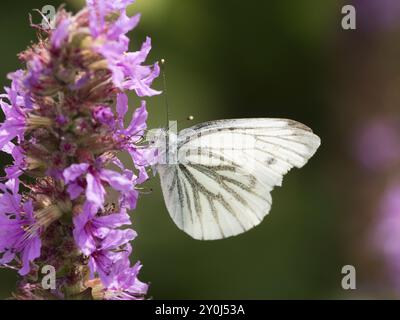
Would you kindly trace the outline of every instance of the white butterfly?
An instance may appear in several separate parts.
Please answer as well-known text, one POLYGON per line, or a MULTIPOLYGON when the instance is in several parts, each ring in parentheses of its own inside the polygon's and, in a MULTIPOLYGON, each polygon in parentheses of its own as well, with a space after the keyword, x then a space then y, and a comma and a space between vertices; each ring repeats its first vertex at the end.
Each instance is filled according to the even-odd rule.
POLYGON ((160 157, 156 168, 160 177, 162 190, 167 208, 173 220, 180 229, 196 239, 209 240, 225 238, 240 234, 258 225, 269 212, 272 204, 271 191, 275 186, 281 186, 283 176, 293 167, 302 168, 314 154, 320 145, 320 138, 304 125, 295 121, 283 119, 269 119, 243 119, 211 121, 185 129, 177 134, 158 135, 156 143, 160 157))

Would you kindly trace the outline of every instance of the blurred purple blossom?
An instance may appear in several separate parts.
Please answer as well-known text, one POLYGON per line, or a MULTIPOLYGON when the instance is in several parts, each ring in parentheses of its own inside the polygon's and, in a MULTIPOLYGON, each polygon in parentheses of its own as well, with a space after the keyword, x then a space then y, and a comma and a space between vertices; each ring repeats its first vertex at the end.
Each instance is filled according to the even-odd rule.
POLYGON ((376 119, 369 122, 356 132, 356 141, 355 145, 356 157, 363 167, 370 170, 376 170, 383 169, 391 165, 395 162, 400 160, 400 124, 395 121, 388 119, 376 119))
POLYGON ((380 30, 386 30, 393 29, 399 26, 400 10, 400 1, 396 0, 354 0, 353 4, 356 9, 357 17, 357 23, 358 29, 370 31, 371 29, 379 31, 380 30))
POLYGON ((396 290, 400 291, 400 182, 389 187, 384 194, 380 204, 379 219, 375 236, 375 243, 378 249, 383 255, 396 290))

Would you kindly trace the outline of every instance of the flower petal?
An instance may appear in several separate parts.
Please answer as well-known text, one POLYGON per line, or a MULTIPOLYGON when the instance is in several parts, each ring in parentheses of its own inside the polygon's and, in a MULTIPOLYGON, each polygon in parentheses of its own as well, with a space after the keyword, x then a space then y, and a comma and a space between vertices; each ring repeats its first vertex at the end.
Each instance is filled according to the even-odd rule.
POLYGON ((84 190, 81 186, 76 183, 72 182, 74 183, 70 183, 67 188, 67 192, 69 193, 71 200, 74 200, 79 197, 84 190))
POLYGON ((105 181, 111 185, 111 187, 118 191, 128 191, 132 189, 133 187, 131 181, 127 178, 121 174, 117 172, 110 170, 104 169, 100 171, 100 176, 103 181, 105 181))
POLYGON ((86 178, 87 185, 86 190, 86 196, 87 200, 95 204, 96 204, 97 208, 103 208, 105 192, 104 188, 100 180, 96 177, 90 173, 87 173, 86 178))
POLYGON ((148 127, 147 126, 146 122, 148 117, 148 113, 146 107, 146 102, 142 101, 140 107, 136 109, 133 117, 126 131, 131 136, 137 136, 138 140, 144 134, 144 130, 148 127))
POLYGON ((29 273, 30 269, 30 262, 39 257, 40 256, 41 246, 41 241, 39 237, 34 237, 30 242, 25 248, 23 251, 22 256, 23 267, 20 269, 18 273, 22 276, 23 276, 29 273))
MULTIPOLYGON (((122 122, 125 115, 128 110, 128 98, 126 94, 124 93, 119 93, 117 96, 116 110, 118 114, 118 118, 122 120, 122 122)), ((123 121, 122 124, 123 126, 123 121)))
POLYGON ((77 178, 85 173, 89 167, 89 164, 85 163, 80 163, 82 164, 74 164, 64 170, 63 174, 64 180, 65 178, 65 183, 68 183, 77 179, 77 178))
POLYGON ((64 41, 68 38, 69 32, 69 27, 71 24, 71 19, 65 19, 65 20, 61 22, 53 32, 51 38, 51 44, 54 49, 59 49, 64 41))
POLYGON ((96 250, 96 243, 91 234, 88 233, 87 226, 88 224, 97 212, 97 208, 92 204, 90 202, 86 202, 81 213, 74 217, 74 229, 73 233, 75 241, 80 249, 85 255, 89 255, 96 250))

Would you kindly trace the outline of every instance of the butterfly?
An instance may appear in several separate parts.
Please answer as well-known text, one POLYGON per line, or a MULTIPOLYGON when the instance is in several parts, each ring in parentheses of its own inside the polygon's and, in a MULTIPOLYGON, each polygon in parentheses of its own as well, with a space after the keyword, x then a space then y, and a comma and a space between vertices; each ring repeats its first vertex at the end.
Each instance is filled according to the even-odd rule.
POLYGON ((204 240, 213 240, 231 237, 245 232, 258 225, 270 211, 272 203, 271 192, 275 186, 281 186, 283 177, 293 167, 301 168, 314 155, 321 143, 320 139, 310 128, 294 120, 263 118, 220 120, 202 123, 175 133, 171 129, 159 131, 153 139, 160 157, 155 167, 160 177, 162 192, 168 212, 177 226, 186 233, 195 239, 204 240))

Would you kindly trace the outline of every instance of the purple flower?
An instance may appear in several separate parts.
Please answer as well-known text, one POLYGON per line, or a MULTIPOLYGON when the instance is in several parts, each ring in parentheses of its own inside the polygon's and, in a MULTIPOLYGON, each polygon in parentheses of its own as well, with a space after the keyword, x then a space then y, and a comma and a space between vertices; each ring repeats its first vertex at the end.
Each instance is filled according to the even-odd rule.
POLYGON ((126 14, 126 6, 134 1, 118 1, 118 4, 111 4, 107 1, 94 1, 87 1, 90 17, 89 21, 91 34, 94 40, 93 48, 107 60, 108 67, 112 74, 112 79, 115 86, 122 90, 135 90, 139 97, 150 96, 160 94, 161 92, 150 88, 154 79, 159 76, 160 70, 157 63, 152 66, 148 66, 142 65, 145 61, 151 49, 151 38, 147 38, 140 51, 136 52, 127 52, 129 45, 129 39, 126 34, 137 26, 141 16, 138 14, 130 18, 126 14), (106 20, 107 15, 116 10, 120 14, 116 22, 108 23, 106 20))
POLYGON ((115 124, 114 113, 111 109, 111 108, 104 106, 96 106, 93 111, 93 115, 96 120, 102 124, 106 125, 112 129, 114 128, 115 124))
POLYGON ((3 152, 10 154, 13 158, 14 162, 12 165, 5 168, 6 176, 9 179, 13 179, 17 178, 22 175, 24 171, 26 168, 25 156, 21 147, 15 145, 11 142, 8 142, 2 149, 3 152))
MULTIPOLYGON (((17 104, 27 110, 31 110, 32 108, 32 102, 30 93, 25 86, 24 82, 25 80, 25 72, 25 71, 21 70, 21 69, 7 75, 8 79, 12 81, 11 85, 11 89, 13 92, 14 97, 13 98, 12 102, 15 106, 17 104)), ((8 98, 7 94, 4 96, 8 98)))
POLYGON ((135 166, 139 171, 139 179, 137 183, 142 183, 148 179, 148 176, 146 171, 146 167, 151 166, 155 161, 156 157, 154 149, 137 147, 137 143, 143 138, 147 126, 146 121, 147 121, 148 113, 146 107, 146 102, 142 100, 141 107, 136 109, 129 125, 125 129, 124 124, 124 120, 128 107, 128 97, 124 94, 119 94, 117 100, 117 106, 116 106, 118 117, 118 123, 114 138, 117 142, 122 150, 127 151, 130 155, 135 166))
POLYGON ((7 94, 0 95, 0 106, 6 118, 4 122, 0 127, 0 150, 9 142, 13 139, 17 137, 19 142, 23 140, 24 134, 26 127, 27 120, 26 115, 24 111, 24 97, 22 96, 13 88, 5 88, 7 94), (10 104, 3 101, 2 98, 5 98, 9 100, 10 104))
POLYGON ((123 89, 130 90, 135 90, 139 97, 159 95, 161 92, 150 88, 151 85, 154 79, 158 77, 160 73, 160 68, 157 62, 152 66, 144 66, 142 65, 145 61, 151 49, 151 40, 148 36, 144 42, 140 51, 136 52, 130 52, 125 55, 123 60, 121 64, 124 68, 124 72, 126 79, 122 85, 123 89))
POLYGON ((130 250, 129 242, 135 238, 136 234, 133 230, 129 229, 120 230, 119 227, 131 224, 129 216, 124 209, 119 213, 114 213, 98 216, 96 206, 88 202, 84 206, 83 211, 74 218, 74 238, 79 248, 85 255, 89 257, 89 265, 92 279, 96 272, 100 277, 104 286, 108 286, 113 280, 114 275, 112 271, 115 263, 123 257, 125 251, 130 250))
MULTIPOLYGON (((129 192, 124 193, 120 196, 119 203, 120 207, 124 208, 128 208, 133 210, 136 209, 137 202, 139 195, 139 191, 134 188, 129 192)), ((135 186, 144 182, 148 179, 148 175, 144 169, 145 174, 141 174, 141 171, 139 171, 139 177, 133 174, 133 172, 129 170, 125 169, 123 172, 123 174, 130 182, 132 186, 135 186)))
POLYGON ((91 277, 93 278, 95 273, 98 274, 104 286, 109 286, 115 276, 112 272, 114 266, 119 260, 123 258, 124 253, 130 249, 129 242, 131 241, 136 237, 136 233, 130 229, 124 230, 111 230, 106 238, 100 243, 98 247, 89 257, 89 266, 91 273, 91 277))
POLYGON ((128 111, 128 97, 124 94, 119 94, 117 98, 117 105, 118 123, 119 127, 117 133, 129 138, 130 145, 132 146, 143 137, 145 131, 147 127, 146 120, 147 122, 148 113, 146 109, 146 102, 144 101, 141 102, 141 107, 137 108, 132 118, 130 123, 127 128, 124 128, 123 121, 127 111, 128 111))
POLYGON ((0 264, 7 264, 16 258, 17 253, 22 261, 22 267, 19 271, 19 275, 25 275, 29 273, 30 269, 30 262, 34 260, 40 256, 41 245, 41 241, 40 237, 41 229, 36 222, 34 215, 32 201, 28 201, 22 204, 21 197, 18 193, 18 180, 10 180, 4 185, 0 185, 0 188, 3 194, 0 198, 0 252, 2 256, 0 260, 0 264))
POLYGON ((124 225, 130 225, 131 223, 129 216, 124 209, 119 213, 113 213, 101 216, 97 216, 97 209, 93 204, 86 202, 81 213, 74 217, 74 237, 78 246, 85 255, 89 255, 97 249, 99 241, 104 240, 110 233, 113 230, 124 225))
POLYGON ((112 272, 115 276, 111 278, 113 278, 113 282, 106 288, 105 293, 105 300, 141 300, 147 293, 148 289, 148 285, 142 282, 138 279, 138 275, 142 265, 138 262, 132 267, 130 267, 128 256, 125 258, 120 259, 116 264, 115 262, 112 272))
MULTIPOLYGON (((93 37, 98 37, 102 35, 106 30, 106 23, 105 19, 107 15, 113 12, 117 12, 124 13, 128 5, 132 4, 135 0, 117 0, 113 1, 99 0, 86 0, 87 6, 90 16, 89 23, 90 21, 90 30, 93 37)), ((134 26, 130 29, 125 31, 125 33, 129 31, 134 28, 134 26)), ((130 24, 127 21, 126 24, 130 24)))
POLYGON ((99 160, 97 164, 92 166, 86 163, 74 164, 64 170, 63 176, 66 184, 68 185, 68 191, 72 199, 76 199, 85 189, 86 198, 90 203, 94 204, 96 209, 102 209, 104 204, 104 200, 106 193, 103 183, 107 183, 114 189, 124 195, 135 191, 131 181, 124 175, 114 171, 102 168, 99 160), (85 177, 85 181, 80 178, 85 177))
POLYGON ((108 288, 106 295, 108 299, 121 298, 138 298, 147 292, 147 286, 136 279, 140 268, 138 264, 134 267, 130 269, 129 257, 131 250, 129 242, 135 238, 136 234, 133 230, 129 229, 120 230, 119 227, 131 224, 130 218, 125 209, 118 213, 114 213, 98 216, 96 207, 87 201, 84 206, 83 211, 74 218, 74 237, 78 246, 85 255, 89 257, 89 266, 91 273, 91 278, 98 274, 104 286, 108 288))
POLYGON ((132 30, 137 26, 140 21, 141 14, 137 14, 131 18, 127 16, 126 12, 122 11, 119 17, 114 24, 110 26, 109 30, 107 32, 107 38, 113 40, 117 40, 123 42, 128 43, 129 39, 127 38, 126 38, 125 34, 132 30))

